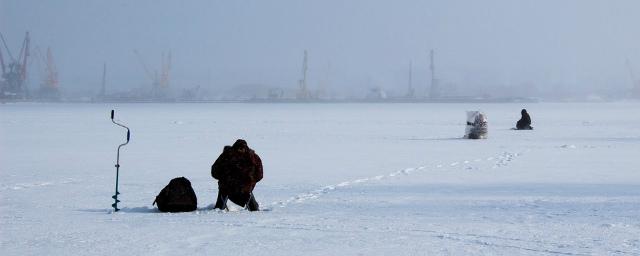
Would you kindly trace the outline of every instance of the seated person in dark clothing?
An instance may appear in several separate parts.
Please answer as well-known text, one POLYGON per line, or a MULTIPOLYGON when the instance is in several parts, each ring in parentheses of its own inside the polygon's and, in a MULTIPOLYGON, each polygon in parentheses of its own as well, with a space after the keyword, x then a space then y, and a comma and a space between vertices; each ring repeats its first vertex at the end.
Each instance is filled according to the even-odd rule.
POLYGON ((527 109, 522 109, 521 111, 521 115, 522 115, 521 119, 517 122, 516 127, 517 130, 532 130, 533 128, 531 125, 531 119, 529 115, 526 110, 527 109))
POLYGON ((250 211, 259 211, 259 206, 252 193, 255 186, 263 177, 263 166, 260 158, 253 150, 248 147, 246 141, 239 139, 231 146, 225 146, 222 153, 214 163, 211 168, 211 173, 212 177, 218 180, 218 194, 215 209, 227 209, 227 199, 241 206, 245 206, 250 211))

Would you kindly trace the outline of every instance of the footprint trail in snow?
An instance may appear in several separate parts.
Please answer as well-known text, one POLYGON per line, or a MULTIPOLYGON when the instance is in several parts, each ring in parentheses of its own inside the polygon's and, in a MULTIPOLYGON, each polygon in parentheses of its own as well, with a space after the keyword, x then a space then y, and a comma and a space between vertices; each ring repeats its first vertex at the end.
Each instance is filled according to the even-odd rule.
MULTIPOLYGON (((285 200, 279 201, 271 204, 271 206, 284 207, 292 203, 301 203, 312 199, 316 199, 323 195, 339 188, 349 187, 359 184, 391 178, 401 175, 409 175, 415 172, 428 170, 428 166, 423 166, 407 168, 384 175, 379 175, 367 178, 363 178, 337 183, 339 184, 325 186, 315 190, 297 195, 285 200)), ((494 162, 493 168, 498 168, 506 166, 517 157, 522 155, 524 153, 518 153, 504 152, 499 155, 485 158, 478 158, 471 160, 458 161, 447 164, 436 164, 433 169, 452 168, 458 166, 465 166, 467 170, 475 168, 470 164, 481 162, 494 162)))

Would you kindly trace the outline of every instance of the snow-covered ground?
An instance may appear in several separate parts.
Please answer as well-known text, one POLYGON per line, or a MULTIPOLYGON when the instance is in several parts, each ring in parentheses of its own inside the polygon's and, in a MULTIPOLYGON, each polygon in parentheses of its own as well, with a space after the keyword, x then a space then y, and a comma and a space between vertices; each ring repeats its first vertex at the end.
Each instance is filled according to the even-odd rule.
POLYGON ((5 104, 0 106, 0 255, 9 255, 327 255, 640 255, 640 103, 516 104, 5 104), (229 212, 211 210, 218 188, 210 173, 210 166, 225 146, 239 138, 246 139, 264 161, 265 177, 254 192, 264 212, 248 212, 236 207, 229 212), (173 178, 183 176, 191 180, 199 199, 199 211, 179 214, 159 213, 151 205, 156 194, 173 178), (113 214, 110 207, 114 191, 116 146, 124 140, 125 130, 110 123, 109 110, 116 109, 116 118, 132 128, 132 142, 123 149, 121 159, 120 212, 113 214), (489 117, 489 140, 462 140, 467 110, 482 109, 489 117), (512 131, 522 107, 528 108, 533 120, 534 131, 512 131))

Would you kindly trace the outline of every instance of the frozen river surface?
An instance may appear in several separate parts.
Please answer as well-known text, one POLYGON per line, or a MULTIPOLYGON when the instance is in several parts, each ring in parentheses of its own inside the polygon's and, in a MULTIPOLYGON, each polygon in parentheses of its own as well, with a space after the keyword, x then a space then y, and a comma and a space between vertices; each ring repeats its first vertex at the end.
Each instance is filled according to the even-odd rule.
POLYGON ((640 255, 640 103, 510 104, 0 104, 0 255, 13 255, 321 255, 640 255), (228 212, 212 210, 218 188, 209 168, 225 146, 240 138, 246 139, 263 160, 265 176, 254 191, 263 211, 251 213, 236 207, 228 212), (199 211, 178 214, 160 213, 151 205, 157 193, 173 178, 183 176, 190 179, 198 196, 199 211), (120 213, 110 212, 114 190, 116 146, 124 140, 125 131, 109 122, 109 110, 116 109, 116 118, 132 129, 132 142, 123 149, 121 158, 120 213), (483 110, 489 118, 488 140, 463 140, 466 110, 483 110), (512 131, 521 109, 526 107, 533 118, 534 131, 512 131))

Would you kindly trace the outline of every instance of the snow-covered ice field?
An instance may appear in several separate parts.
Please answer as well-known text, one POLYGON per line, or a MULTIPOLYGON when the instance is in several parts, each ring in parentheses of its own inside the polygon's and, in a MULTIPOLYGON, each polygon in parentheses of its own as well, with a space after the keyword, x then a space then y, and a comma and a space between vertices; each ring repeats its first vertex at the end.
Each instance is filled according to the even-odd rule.
POLYGON ((0 104, 0 255, 16 255, 392 255, 640 255, 640 102, 619 103, 449 104, 0 104), (251 213, 236 207, 229 212, 211 210, 218 188, 209 168, 225 146, 240 138, 246 139, 264 161, 265 179, 256 186, 255 195, 263 211, 251 213), (191 213, 158 213, 151 204, 159 191, 173 178, 183 176, 190 179, 198 196, 199 210, 191 213), (114 191, 116 146, 124 140, 125 130, 110 123, 109 110, 116 109, 116 118, 132 128, 132 142, 121 150, 120 211, 112 214, 110 207, 114 191), (489 140, 463 140, 467 110, 483 109, 489 118, 489 140), (533 118, 534 131, 511 131, 524 106, 533 118))

